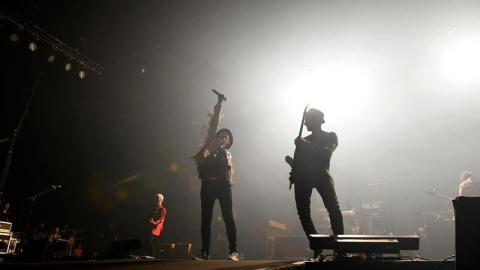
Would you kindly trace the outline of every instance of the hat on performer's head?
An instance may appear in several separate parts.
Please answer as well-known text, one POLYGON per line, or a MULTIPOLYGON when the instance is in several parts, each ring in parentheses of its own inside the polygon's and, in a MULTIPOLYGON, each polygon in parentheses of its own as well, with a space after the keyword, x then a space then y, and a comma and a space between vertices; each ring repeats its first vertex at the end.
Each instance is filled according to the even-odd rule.
POLYGON ((312 120, 313 121, 319 121, 321 123, 325 123, 324 117, 324 113, 317 109, 313 108, 309 109, 306 115, 306 118, 308 118, 312 120))
POLYGON ((224 132, 228 134, 229 138, 229 144, 224 148, 228 149, 232 146, 233 142, 233 137, 232 133, 229 129, 223 128, 224 129, 220 129, 216 134, 216 136, 217 136, 222 133, 224 132))

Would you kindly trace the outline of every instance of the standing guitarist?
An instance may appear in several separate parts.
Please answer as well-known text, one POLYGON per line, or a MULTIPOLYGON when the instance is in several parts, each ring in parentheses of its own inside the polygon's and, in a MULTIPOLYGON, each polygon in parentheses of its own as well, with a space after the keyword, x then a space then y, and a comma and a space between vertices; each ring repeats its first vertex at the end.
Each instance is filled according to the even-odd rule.
POLYGON ((166 209, 163 205, 164 197, 162 194, 156 194, 156 205, 151 216, 149 220, 149 227, 150 229, 148 235, 149 244, 150 252, 149 251, 151 257, 155 258, 156 254, 155 253, 155 244, 163 229, 163 226, 166 214, 166 209))
MULTIPOLYGON (((311 217, 311 197, 314 187, 321 196, 330 217, 331 227, 334 235, 344 234, 343 219, 334 187, 334 183, 329 171, 330 161, 333 152, 336 148, 338 144, 337 135, 333 132, 326 132, 321 129, 324 122, 324 114, 319 110, 312 108, 305 113, 304 112, 305 126, 313 133, 303 139, 301 135, 295 139, 296 150, 294 158, 286 155, 285 160, 292 168, 290 179, 291 183, 296 184, 294 189, 297 211, 304 231, 309 239, 311 234, 317 234, 316 230, 311 217)), ((321 260, 323 256, 321 250, 314 250, 314 260, 321 260)))

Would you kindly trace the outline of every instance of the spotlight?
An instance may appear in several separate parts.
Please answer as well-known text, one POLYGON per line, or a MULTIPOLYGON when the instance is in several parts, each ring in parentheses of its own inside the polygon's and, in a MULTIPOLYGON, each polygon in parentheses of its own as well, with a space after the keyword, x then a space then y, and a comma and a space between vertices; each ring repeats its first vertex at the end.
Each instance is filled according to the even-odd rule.
POLYGON ((33 52, 37 50, 37 44, 35 42, 31 42, 30 44, 29 42, 28 48, 33 52))
POLYGON ((64 67, 66 71, 70 71, 72 68, 72 64, 69 62, 68 61, 65 65, 65 67, 64 67))
POLYGON ((10 40, 13 42, 17 42, 19 39, 20 38, 18 34, 14 33, 13 32, 10 36, 10 40))
POLYGON ((86 76, 86 72, 82 70, 80 71, 79 71, 78 75, 80 79, 84 79, 86 76))
POLYGON ((53 62, 56 60, 56 48, 54 47, 53 46, 50 50, 48 58, 47 57, 48 62, 52 63, 53 62))
POLYGON ((56 58, 55 54, 51 54, 48 58, 49 59, 47 59, 49 63, 50 61, 50 63, 55 61, 56 59, 56 58))

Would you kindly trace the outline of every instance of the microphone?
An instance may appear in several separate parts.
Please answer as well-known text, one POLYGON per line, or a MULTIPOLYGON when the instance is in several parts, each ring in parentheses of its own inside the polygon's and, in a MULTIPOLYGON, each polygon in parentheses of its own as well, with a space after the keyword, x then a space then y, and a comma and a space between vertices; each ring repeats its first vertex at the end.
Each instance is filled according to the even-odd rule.
POLYGON ((225 96, 214 89, 211 90, 215 93, 215 94, 219 96, 223 96, 224 97, 224 101, 227 101, 227 98, 225 96))
POLYGON ((54 189, 59 189, 63 187, 60 185, 52 185, 53 190, 54 189))

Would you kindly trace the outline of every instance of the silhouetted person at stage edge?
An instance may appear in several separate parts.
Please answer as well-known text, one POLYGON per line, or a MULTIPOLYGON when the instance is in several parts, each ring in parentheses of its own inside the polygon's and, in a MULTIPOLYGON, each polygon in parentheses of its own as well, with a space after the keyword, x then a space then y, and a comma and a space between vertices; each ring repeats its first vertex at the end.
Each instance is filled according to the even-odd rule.
POLYGON ((480 180, 474 177, 474 176, 471 172, 467 171, 463 171, 460 175, 460 180, 462 181, 459 187, 459 196, 472 197, 480 197, 480 180))
POLYGON ((0 221, 3 221, 10 222, 10 204, 11 203, 7 202, 2 205, 1 206, 2 209, 0 213, 0 221))
POLYGON ((225 99, 224 95, 218 94, 218 101, 214 108, 213 114, 209 114, 210 121, 206 125, 207 133, 200 150, 194 157, 201 182, 201 190, 200 194, 201 204, 201 225, 202 247, 201 253, 193 259, 200 260, 206 260, 210 259, 209 255, 211 240, 211 225, 215 201, 218 199, 222 213, 222 217, 225 222, 230 254, 228 258, 230 260, 238 261, 236 226, 233 213, 232 187, 233 181, 233 169, 232 156, 228 150, 231 146, 233 142, 233 137, 231 132, 227 129, 218 130, 222 103, 225 99))
MULTIPOLYGON (((304 232, 310 241, 310 234, 317 234, 317 231, 313 223, 311 215, 311 197, 313 189, 316 189, 321 196, 330 218, 331 228, 334 235, 344 234, 343 218, 341 212, 334 187, 334 183, 329 171, 331 157, 338 144, 338 140, 337 135, 333 132, 326 132, 322 130, 322 124, 325 123, 323 113, 316 109, 312 108, 306 113, 304 126, 313 133, 304 138, 298 137, 295 139, 296 151, 295 156, 302 165, 298 167, 294 166, 294 159, 286 155, 285 160, 289 165, 293 167, 291 175, 291 181, 295 184, 294 191, 297 210, 304 232), (298 171, 300 167, 301 171, 298 171)), ((314 250, 314 260, 321 260, 323 256, 321 250, 314 250)))

